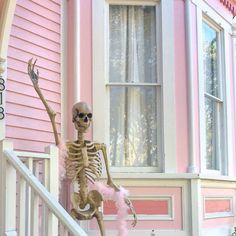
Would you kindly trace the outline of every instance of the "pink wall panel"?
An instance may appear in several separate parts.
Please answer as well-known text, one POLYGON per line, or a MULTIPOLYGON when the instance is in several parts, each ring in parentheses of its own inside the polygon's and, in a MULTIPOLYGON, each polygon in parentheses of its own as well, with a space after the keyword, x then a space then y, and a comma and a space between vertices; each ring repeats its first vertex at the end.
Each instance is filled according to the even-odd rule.
POLYGON ((236 219, 235 216, 235 200, 236 193, 235 189, 223 188, 203 188, 201 189, 202 197, 202 205, 204 206, 202 210, 203 210, 202 215, 203 219, 202 220, 202 227, 205 228, 211 228, 216 226, 230 225, 234 225, 236 219), (227 216, 227 215, 216 218, 214 217, 210 218, 207 214, 216 213, 214 212, 219 212, 223 213, 232 212, 234 216, 227 216), (232 203, 232 207, 231 205, 230 200, 231 198, 232 203))
MULTIPOLYGON (((136 199, 132 200, 136 208, 138 220, 138 224, 136 225, 135 230, 147 230, 155 228, 162 230, 168 229, 171 230, 181 230, 183 226, 182 217, 182 187, 170 187, 166 188, 160 187, 126 187, 129 191, 131 199, 136 197, 136 199), (149 208, 153 203, 153 199, 155 199, 155 204, 158 203, 155 207, 154 212, 149 208), (160 216, 161 218, 162 212, 165 218, 168 214, 169 218, 155 219, 155 217, 160 216), (142 218, 145 213, 145 211, 149 211, 148 215, 149 219, 142 218), (164 197, 172 198, 173 203, 168 202, 166 199, 162 200, 164 197)), ((106 229, 117 229, 116 221, 111 220, 107 220, 105 215, 105 225, 106 229)), ((91 221, 90 225, 90 229, 94 230, 97 229, 97 225, 96 221, 91 221)), ((110 214, 116 211, 111 204, 110 207, 113 209, 106 209, 105 212, 110 214)), ((134 229, 131 225, 131 221, 129 221, 128 226, 130 230, 134 229)))
POLYGON ((230 212, 231 210, 231 205, 230 200, 218 199, 220 200, 205 200, 205 212, 208 213, 225 212, 230 212))
POLYGON ((42 152, 47 144, 54 143, 54 139, 50 122, 45 109, 42 104, 33 88, 30 80, 27 74, 27 61, 31 58, 38 59, 37 64, 40 74, 40 79, 39 84, 45 97, 50 105, 57 112, 56 123, 60 134, 61 93, 60 78, 60 20, 60 1, 52 1, 46 0, 40 1, 18 0, 13 21, 10 38, 8 53, 8 72, 6 104, 6 110, 7 114, 6 119, 7 126, 6 133, 7 138, 13 140, 15 148, 21 150, 42 152))
MULTIPOLYGON (((132 203, 135 209, 136 213, 137 214, 156 215, 168 215, 169 211, 168 208, 169 204, 167 200, 132 200, 132 203)), ((105 201, 103 211, 105 215, 115 215, 117 214, 117 210, 115 206, 115 203, 111 201, 105 201)), ((131 214, 131 212, 128 213, 131 214)))

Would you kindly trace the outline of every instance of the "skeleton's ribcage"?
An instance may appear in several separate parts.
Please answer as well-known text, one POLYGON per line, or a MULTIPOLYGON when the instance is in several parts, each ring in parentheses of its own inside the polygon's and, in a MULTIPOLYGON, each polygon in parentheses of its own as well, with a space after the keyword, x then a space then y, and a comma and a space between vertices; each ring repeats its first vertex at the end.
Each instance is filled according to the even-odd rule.
POLYGON ((68 142, 67 144, 68 152, 68 156, 66 160, 66 169, 67 177, 72 180, 80 179, 78 179, 81 174, 84 173, 86 178, 91 182, 94 182, 96 178, 100 178, 102 171, 102 165, 100 155, 98 151, 96 149, 93 143, 89 142, 85 142, 84 145, 79 144, 74 142, 68 142))

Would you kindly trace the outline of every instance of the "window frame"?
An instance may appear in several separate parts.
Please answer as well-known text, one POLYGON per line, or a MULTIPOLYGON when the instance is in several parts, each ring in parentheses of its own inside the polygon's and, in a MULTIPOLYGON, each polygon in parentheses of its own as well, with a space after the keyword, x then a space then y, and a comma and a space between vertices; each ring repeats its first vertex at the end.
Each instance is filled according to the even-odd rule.
POLYGON ((217 13, 208 5, 202 1, 192 0, 197 6, 197 30, 198 52, 198 71, 199 93, 199 107, 200 129, 200 154, 201 172, 212 175, 229 175, 233 172, 232 165, 232 143, 228 140, 231 140, 232 134, 232 125, 230 101, 230 95, 231 97, 229 80, 230 78, 229 73, 226 69, 229 58, 229 49, 228 34, 232 34, 230 24, 217 13), (206 169, 206 160, 205 156, 206 144, 205 136, 206 132, 205 121, 205 99, 206 95, 205 88, 205 82, 203 74, 203 62, 202 39, 203 32, 202 31, 202 23, 205 22, 209 25, 219 33, 219 65, 220 69, 219 73, 220 91, 220 97, 219 102, 223 103, 222 115, 223 117, 221 123, 218 125, 223 125, 223 131, 221 135, 221 157, 218 156, 219 170, 206 169))
POLYGON ((157 45, 161 55, 161 59, 157 59, 160 67, 158 71, 158 79, 161 78, 158 82, 162 87, 161 98, 162 108, 161 121, 163 128, 160 134, 162 137, 162 155, 159 162, 159 167, 111 167, 112 172, 176 172, 176 147, 175 110, 175 96, 169 96, 169 94, 175 94, 174 81, 174 41, 172 35, 174 32, 173 28, 174 6, 173 2, 171 1, 166 2, 158 0, 147 1, 135 0, 102 0, 93 0, 93 110, 94 114, 93 135, 94 140, 108 144, 109 144, 108 136, 109 132, 109 124, 107 117, 109 118, 109 106, 107 99, 109 95, 107 90, 108 78, 109 57, 107 49, 109 45, 108 30, 109 25, 107 20, 109 4, 118 5, 142 5, 153 6, 158 5, 156 17, 160 16, 159 29, 157 26, 157 40, 161 41, 157 45), (173 13, 170 18, 171 11, 173 13))

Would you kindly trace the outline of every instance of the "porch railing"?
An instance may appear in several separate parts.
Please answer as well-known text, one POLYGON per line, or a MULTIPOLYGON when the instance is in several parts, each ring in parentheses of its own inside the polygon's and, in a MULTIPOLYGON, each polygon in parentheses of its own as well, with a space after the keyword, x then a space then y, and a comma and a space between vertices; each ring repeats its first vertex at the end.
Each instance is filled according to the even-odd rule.
POLYGON ((41 235, 46 236, 65 236, 69 234, 76 236, 85 236, 87 235, 79 225, 71 217, 62 206, 58 202, 59 189, 58 176, 58 151, 56 146, 49 146, 44 153, 17 152, 13 150, 13 145, 8 141, 4 140, 0 142, 0 235, 13 236, 37 236, 41 235))

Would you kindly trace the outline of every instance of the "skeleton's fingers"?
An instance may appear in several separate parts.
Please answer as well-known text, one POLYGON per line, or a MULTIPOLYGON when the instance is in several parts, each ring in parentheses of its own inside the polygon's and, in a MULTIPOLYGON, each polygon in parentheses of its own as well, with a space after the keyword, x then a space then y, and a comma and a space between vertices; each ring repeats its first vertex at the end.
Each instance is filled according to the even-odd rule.
POLYGON ((30 76, 31 72, 32 60, 34 58, 31 58, 28 62, 28 73, 30 76))
POLYGON ((34 68, 37 61, 37 59, 35 59, 35 60, 32 67, 32 71, 34 71, 34 68))

